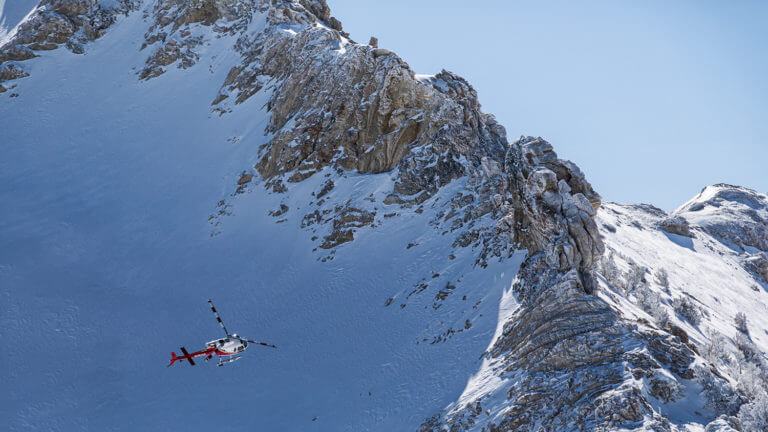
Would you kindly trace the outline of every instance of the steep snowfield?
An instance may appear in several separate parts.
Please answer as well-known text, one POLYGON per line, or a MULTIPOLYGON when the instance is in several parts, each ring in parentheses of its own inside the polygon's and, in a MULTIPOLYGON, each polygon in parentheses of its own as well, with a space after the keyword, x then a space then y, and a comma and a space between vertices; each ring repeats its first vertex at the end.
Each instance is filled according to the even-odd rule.
POLYGON ((0 99, 0 198, 4 210, 0 218, 0 335, 7 345, 0 355, 0 374, 5 390, 0 397, 0 415, 7 430, 189 430, 372 431, 411 430, 460 395, 498 326, 500 297, 517 273, 516 262, 492 263, 485 269, 475 269, 473 251, 463 248, 450 260, 452 235, 443 236, 428 224, 452 186, 426 202, 424 214, 402 213, 398 218, 384 219, 383 194, 392 187, 390 175, 330 174, 336 183, 326 206, 347 202, 379 207, 375 229, 361 231, 354 242, 338 247, 334 260, 321 262, 327 251, 312 251, 311 233, 301 228, 302 211, 326 178, 323 173, 290 187, 286 194, 268 193, 261 184, 252 184, 245 194, 231 197, 238 172, 256 163, 257 147, 266 141, 264 96, 256 95, 227 116, 210 115, 210 102, 236 59, 225 36, 202 47, 198 66, 184 70, 173 68, 156 79, 140 83, 136 74, 147 54, 138 52, 146 26, 140 14, 131 14, 78 57, 61 48, 27 62, 33 73, 18 84, 19 97, 0 99), (182 363, 166 369, 170 353, 182 345, 192 350, 222 333, 207 308, 206 299, 212 298, 232 332, 278 345, 276 352, 252 346, 239 361, 221 369, 201 361, 195 368, 182 363), (216 228, 207 220, 223 198, 231 205, 216 228), (267 213, 287 204, 284 223, 267 213), (449 283, 455 287, 443 302, 435 297, 449 283), (423 281, 428 288, 406 298, 423 281), (376 204, 362 199, 374 193, 376 204))

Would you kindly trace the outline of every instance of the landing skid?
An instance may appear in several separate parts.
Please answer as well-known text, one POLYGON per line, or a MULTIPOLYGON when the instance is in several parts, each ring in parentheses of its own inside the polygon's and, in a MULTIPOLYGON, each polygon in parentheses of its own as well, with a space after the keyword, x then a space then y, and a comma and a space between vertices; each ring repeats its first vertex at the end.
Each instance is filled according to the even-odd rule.
POLYGON ((219 363, 218 361, 217 366, 223 366, 225 365, 233 362, 240 359, 243 356, 239 355, 226 359, 227 360, 219 359, 219 363))

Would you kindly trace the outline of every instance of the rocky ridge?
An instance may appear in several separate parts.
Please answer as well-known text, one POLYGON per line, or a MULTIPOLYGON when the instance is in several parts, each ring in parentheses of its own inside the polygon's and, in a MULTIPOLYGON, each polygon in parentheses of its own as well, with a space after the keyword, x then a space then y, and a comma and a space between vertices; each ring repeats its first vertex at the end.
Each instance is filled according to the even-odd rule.
MULTIPOLYGON (((483 422, 491 430, 529 430, 539 424, 550 430, 566 430, 574 424, 605 430, 621 426, 639 428, 672 428, 671 422, 654 409, 649 397, 672 401, 678 397, 680 381, 694 379, 695 348, 684 343, 685 336, 622 318, 612 303, 594 295, 599 284, 594 270, 603 253, 603 244, 594 219, 601 200, 574 164, 558 159, 550 144, 540 138, 524 137, 509 145, 502 128, 489 116, 481 114, 475 91, 463 80, 447 72, 420 80, 396 55, 370 46, 355 44, 339 32, 322 25, 308 25, 301 29, 269 28, 251 41, 240 40, 244 61, 232 70, 214 106, 222 115, 264 88, 273 92, 268 104, 273 115, 267 131, 275 135, 262 149, 261 161, 253 168, 278 193, 284 182, 299 182, 329 168, 339 172, 377 173, 394 170, 393 189, 383 204, 405 208, 424 203, 451 180, 466 179, 467 188, 459 199, 471 197, 470 203, 489 206, 489 210, 476 214, 474 204, 462 210, 468 226, 487 214, 495 222, 493 227, 459 233, 455 246, 482 246, 478 263, 482 264, 488 256, 505 257, 516 247, 530 251, 514 289, 522 305, 488 355, 496 360, 499 375, 515 376, 516 385, 505 389, 509 402, 504 409, 482 422, 482 397, 468 403, 466 408, 430 419, 422 430, 471 429, 483 422), (653 383, 650 395, 641 385, 644 379, 653 383)), ((332 248, 355 239, 351 230, 342 229, 348 219, 359 229, 374 220, 369 210, 341 207, 313 220, 333 225, 334 230, 322 240, 321 247, 332 248)), ((279 14, 279 25, 303 26, 279 14)))
POLYGON ((504 324, 502 332, 487 353, 486 373, 501 377, 506 384, 463 400, 445 414, 430 419, 422 425, 422 431, 453 430, 523 431, 536 430, 613 430, 620 428, 647 430, 672 430, 673 424, 653 407, 653 397, 670 403, 680 397, 681 381, 694 379, 695 348, 682 333, 677 335, 642 320, 626 319, 614 300, 595 294, 605 283, 596 266, 602 259, 604 245, 595 218, 601 200, 577 168, 557 158, 550 145, 541 139, 525 138, 514 143, 508 152, 505 172, 511 178, 510 201, 515 203, 514 235, 529 252, 512 289, 520 306, 504 324), (645 381, 652 383, 650 391, 644 388, 645 381))
MULTIPOLYGON (((497 220, 508 210, 503 198, 505 183, 502 167, 507 145, 505 132, 492 116, 482 113, 476 92, 465 80, 447 71, 428 77, 417 77, 405 62, 390 51, 351 41, 336 22, 330 19, 326 7, 295 2, 271 2, 264 10, 267 25, 263 31, 242 33, 235 47, 242 57, 241 63, 232 68, 212 105, 213 112, 225 115, 260 91, 271 92, 267 105, 271 114, 267 132, 272 137, 260 150, 260 160, 248 174, 264 179, 266 186, 276 192, 284 191, 284 183, 300 182, 322 171, 369 173, 395 172, 393 186, 383 204, 418 207, 453 180, 466 177, 468 188, 451 199, 451 207, 437 224, 461 233, 457 245, 480 245, 483 251, 479 260, 481 264, 491 256, 501 257, 509 253, 510 239, 496 236, 494 226, 477 227, 475 221, 490 213, 497 220)), ((324 217, 304 216, 334 228, 318 242, 324 249, 354 239, 352 232, 339 222, 346 212, 343 208, 317 209, 324 217)), ((373 206, 357 211, 374 212, 373 206)))

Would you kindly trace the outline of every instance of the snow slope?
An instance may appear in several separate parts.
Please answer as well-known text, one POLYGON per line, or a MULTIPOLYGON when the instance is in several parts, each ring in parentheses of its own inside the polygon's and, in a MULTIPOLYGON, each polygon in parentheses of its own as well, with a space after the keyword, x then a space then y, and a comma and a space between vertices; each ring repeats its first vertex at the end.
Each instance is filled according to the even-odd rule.
MULTIPOLYGON (((449 260, 452 238, 440 236, 428 223, 451 188, 426 202, 424 214, 409 213, 390 221, 378 215, 377 228, 358 235, 356 241, 338 248, 333 261, 322 262, 301 222, 301 211, 326 178, 319 174, 276 195, 257 183, 236 199, 215 230, 207 219, 221 199, 229 199, 239 171, 255 163, 258 146, 266 141, 264 96, 255 96, 225 117, 210 114, 210 102, 236 59, 225 36, 201 48, 198 67, 172 70, 148 82, 136 79, 146 55, 138 50, 147 26, 138 12, 121 19, 81 57, 59 48, 27 62, 33 74, 18 82, 19 97, 0 100, 0 202, 6 203, 0 219, 0 336, 11 344, 0 355, 0 374, 6 390, 0 397, 0 416, 9 430, 191 430, 378 431, 411 430, 459 396, 496 330, 500 297, 516 274, 516 262, 492 263, 484 270, 475 269, 471 248, 449 260), (182 345, 192 350, 221 333, 205 303, 211 297, 232 332, 277 344, 277 352, 251 347, 242 360, 221 369, 203 363, 166 368, 170 353, 182 345), (281 223, 267 213, 282 204, 291 208, 281 223), (449 283, 457 288, 442 303, 434 296, 449 283), (429 287, 406 299, 413 286, 423 281, 429 287)), ((389 175, 331 174, 336 184, 329 201, 374 195, 379 204, 392 181, 389 175)))
POLYGON ((648 269, 648 279, 652 288, 662 296, 665 304, 670 305, 673 298, 687 295, 692 296, 707 315, 699 326, 694 326, 672 313, 672 319, 686 330, 691 338, 698 343, 703 343, 709 332, 713 331, 729 336, 735 336, 734 317, 738 311, 748 314, 751 338, 764 352, 768 352, 768 284, 746 271, 741 260, 745 251, 736 251, 703 230, 694 228, 695 237, 691 238, 664 231, 657 226, 667 216, 657 209, 649 210, 648 206, 619 205, 611 203, 605 203, 599 214, 608 249, 608 256, 614 251, 616 260, 625 262, 630 261, 648 269), (662 269, 668 274, 669 286, 667 290, 657 282, 653 274, 662 269))
POLYGON ((725 378, 728 386, 749 399, 733 404, 739 398, 722 388, 709 396, 698 371, 696 380, 684 382, 685 393, 672 404, 657 401, 660 411, 691 430, 731 430, 731 421, 715 420, 717 412, 742 403, 738 416, 743 430, 760 431, 768 427, 768 409, 765 384, 768 372, 768 279, 765 272, 756 271, 752 263, 761 256, 765 263, 765 252, 743 244, 750 236, 736 233, 752 231, 756 222, 765 226, 755 215, 765 213, 766 196, 747 189, 728 185, 716 185, 705 188, 700 194, 671 214, 649 205, 623 205, 605 202, 598 215, 598 221, 608 249, 599 268, 604 281, 601 296, 615 305, 627 319, 640 321, 653 327, 666 328, 677 335, 683 334, 697 348, 698 366, 725 378), (673 227, 687 226, 683 235, 669 231, 670 219, 673 227), (711 206, 714 197, 718 197, 716 206, 711 206))

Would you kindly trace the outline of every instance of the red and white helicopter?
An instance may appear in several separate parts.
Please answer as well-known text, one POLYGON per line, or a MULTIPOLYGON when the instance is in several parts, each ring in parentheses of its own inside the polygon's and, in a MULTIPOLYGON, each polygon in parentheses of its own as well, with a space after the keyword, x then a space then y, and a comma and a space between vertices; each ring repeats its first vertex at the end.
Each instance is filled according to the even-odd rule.
POLYGON ((249 343, 257 344, 276 349, 275 345, 255 341, 242 338, 236 334, 230 334, 223 323, 211 300, 208 300, 212 311, 226 334, 225 338, 210 341, 206 343, 206 348, 196 352, 190 353, 183 347, 180 348, 183 356, 178 356, 173 351, 169 367, 179 360, 188 360, 191 366, 195 366, 194 357, 205 357, 205 361, 210 360, 214 354, 221 357, 228 356, 234 356, 226 359, 219 358, 218 366, 222 366, 237 360, 242 356, 240 354, 246 349, 249 343))

